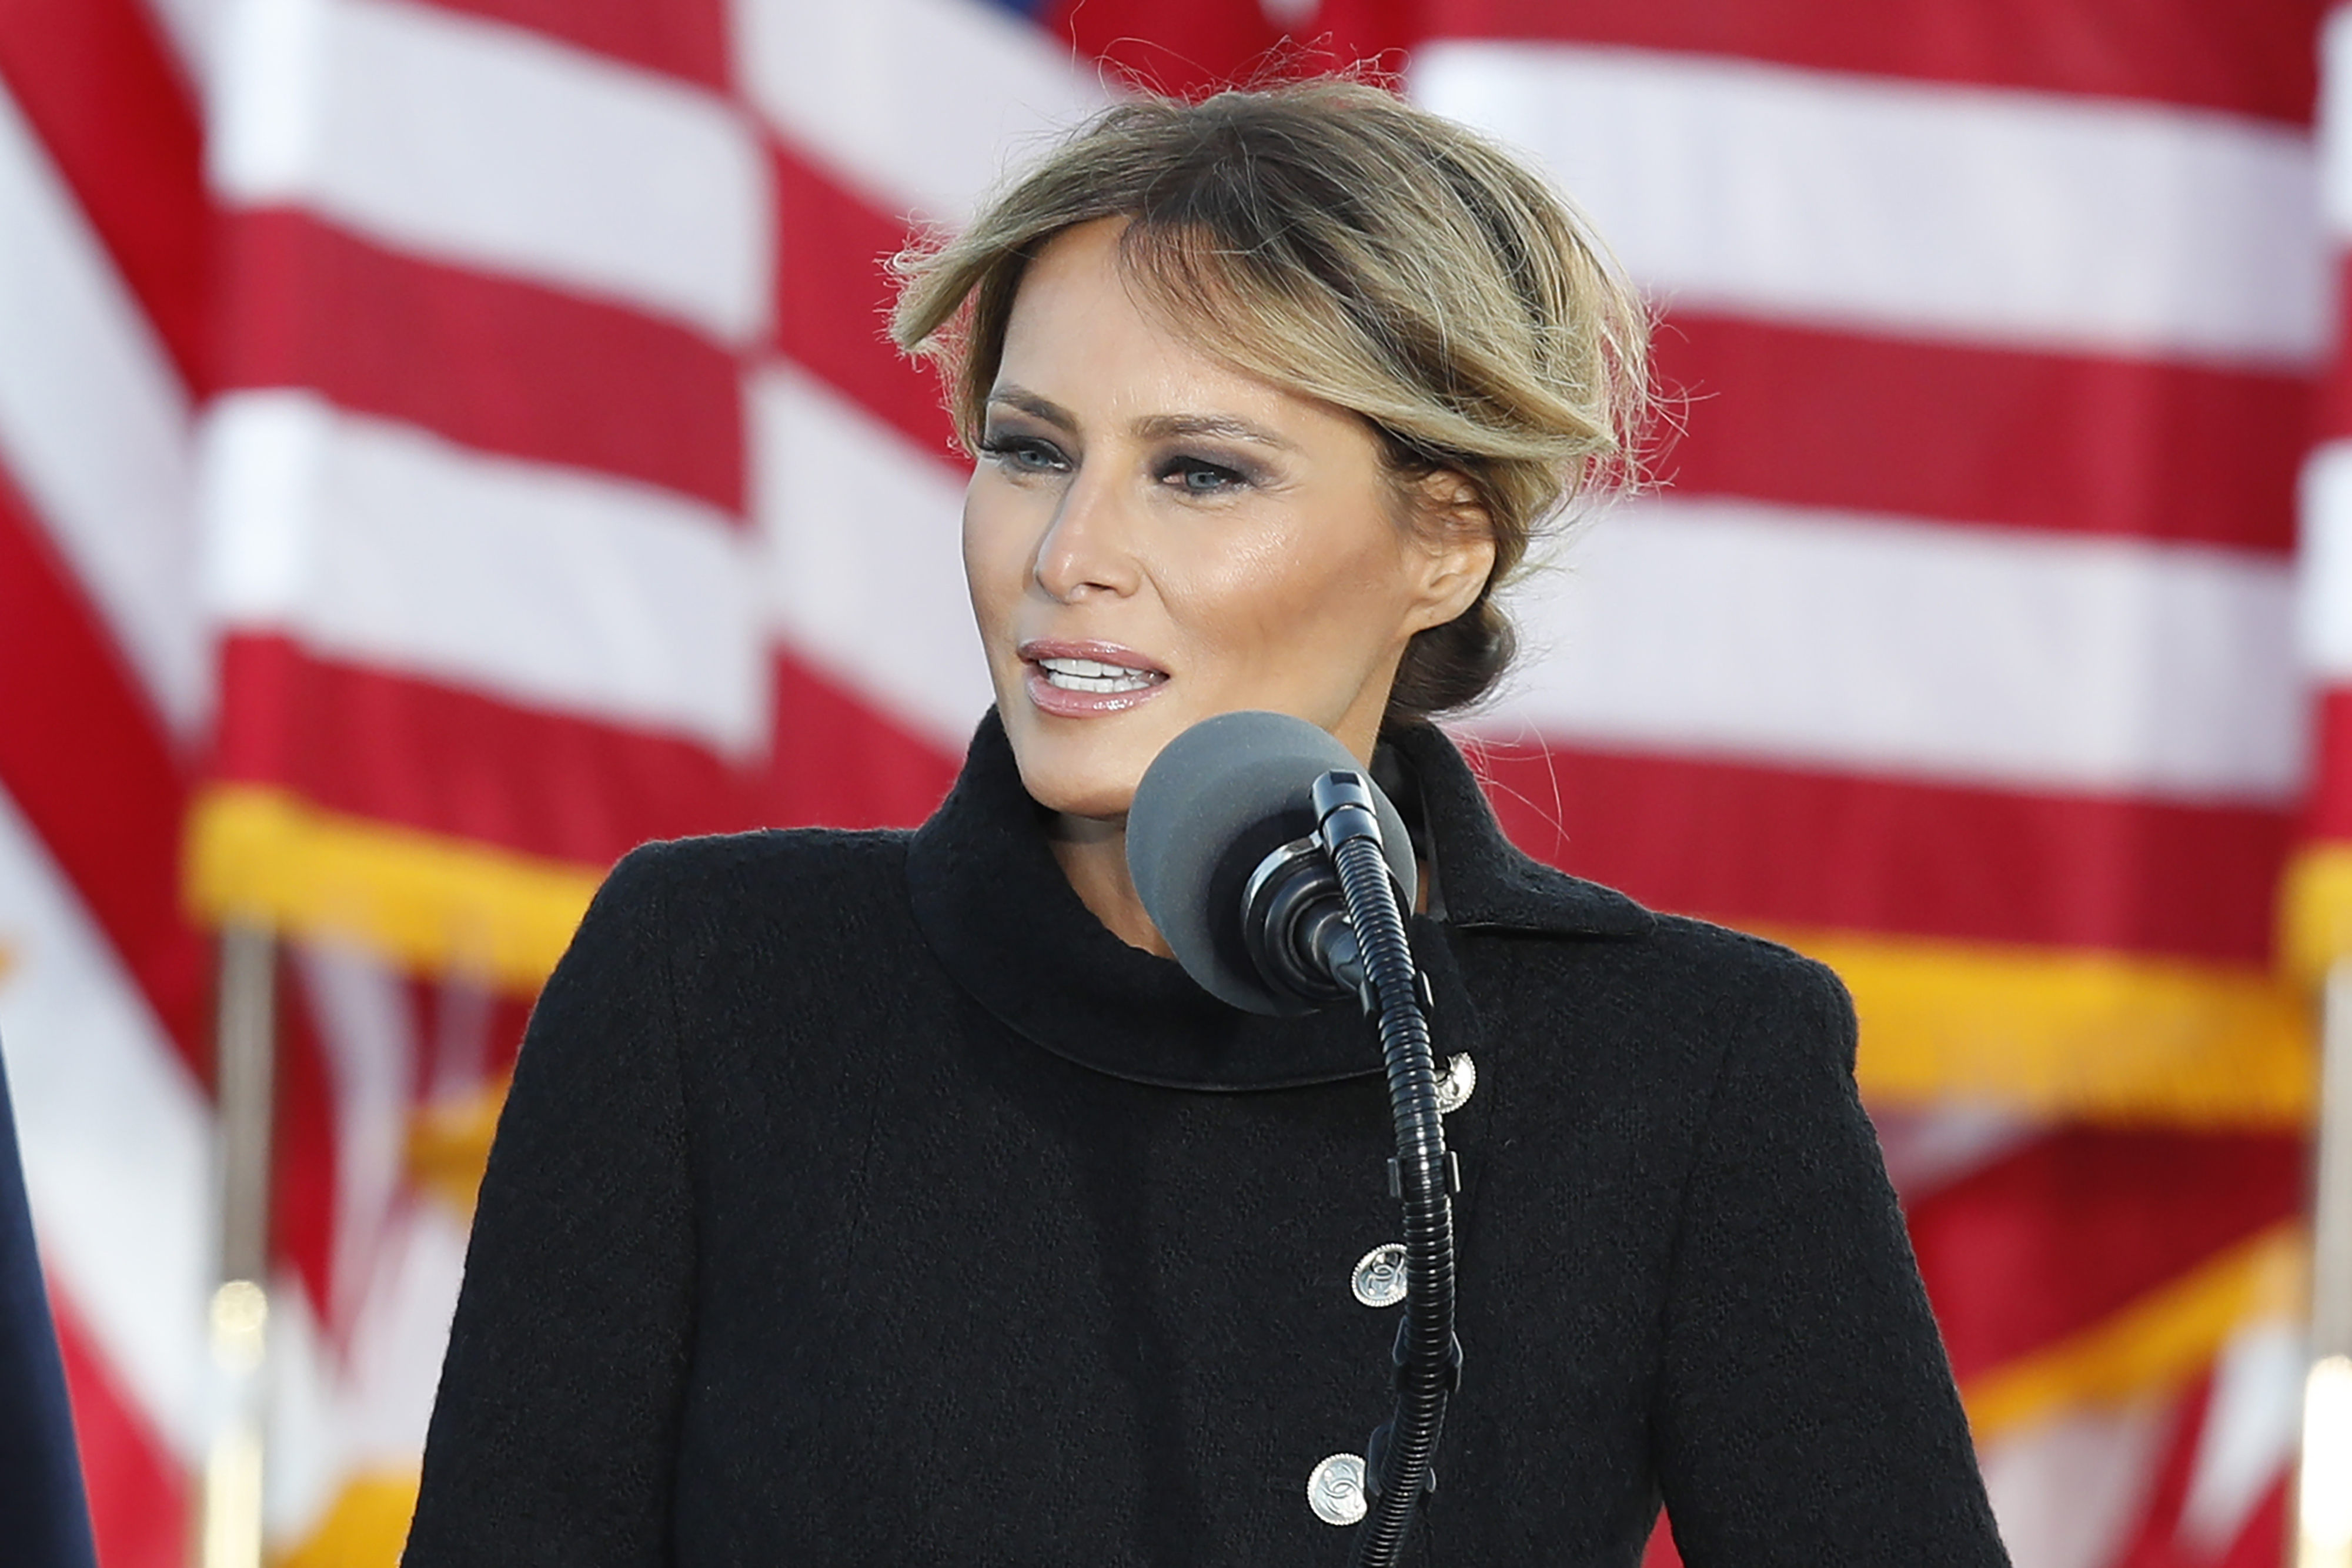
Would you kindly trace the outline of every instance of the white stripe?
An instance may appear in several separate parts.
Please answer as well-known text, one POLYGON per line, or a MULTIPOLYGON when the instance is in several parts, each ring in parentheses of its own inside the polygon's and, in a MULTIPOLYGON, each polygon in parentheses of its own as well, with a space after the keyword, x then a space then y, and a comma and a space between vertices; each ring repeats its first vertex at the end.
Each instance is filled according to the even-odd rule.
POLYGON ((1054 137, 1108 104, 1110 96, 1098 75, 1079 67, 1036 27, 974 0, 734 0, 735 60, 750 98, 791 141, 813 150, 887 210, 948 223, 961 222, 1005 170, 1049 146, 1054 137))
POLYGON ((346 1486, 358 1479, 413 1479, 425 1438, 463 1270, 467 1237, 465 1222, 438 1200, 413 1194, 394 1211, 375 1256, 369 1293, 355 1322, 340 1333, 317 1322, 300 1281, 289 1272, 276 1279, 270 1298, 268 1471, 265 1513, 275 1561, 315 1536, 346 1486))
POLYGON ((2336 5, 2323 23, 2320 37, 2319 95, 2315 117, 2323 213, 2329 233, 2337 239, 2352 238, 2352 7, 2336 5))
POLYGON ((2206 111, 2009 90, 1890 81, 1701 57, 1582 47, 1439 41, 1415 52, 1410 79, 1418 100, 1534 152, 1588 211, 1639 282, 1672 302, 1838 325, 2016 345, 2302 365, 2326 347, 2330 274, 2318 236, 2314 159, 2309 138, 2281 126, 2206 111))
POLYGON ((151 328, 5 88, 0 89, 0 460, 38 515, 163 715, 183 732, 195 727, 205 706, 209 656, 188 580, 194 554, 188 509, 187 405, 184 392, 151 328))
POLYGON ((474 453, 413 428, 341 413, 310 393, 276 392, 234 394, 215 404, 206 423, 202 509, 207 528, 206 595, 216 614, 231 625, 287 632, 324 653, 609 722, 684 733, 734 752, 763 745, 769 716, 751 538, 719 512, 667 492, 594 475, 474 453))
POLYGON ((2274 1316, 2239 1325, 2217 1356, 2189 1486, 2180 1511, 2179 1537, 2210 1562, 2222 1561, 2255 1511, 2294 1463, 2297 1448, 2304 1383, 2309 1361, 2302 1323, 2274 1316))
POLYGON ((962 480, 946 462, 931 457, 797 371, 780 364, 755 377, 747 397, 753 446, 754 504, 767 549, 768 612, 776 634, 870 704, 950 750, 960 751, 992 696, 966 591, 960 549, 962 480))
POLYGON ((2302 655, 2307 670, 2333 685, 2352 682, 2352 441, 2336 440, 2317 447, 2306 460, 2300 482, 2296 608, 2302 655))
POLYGON ((2173 1411, 2161 1402, 2141 1398, 2124 1405, 2067 1411, 2055 1418, 1992 1442, 1980 1456, 1986 1489, 2014 1568, 2105 1568, 2123 1550, 2153 1487, 2173 1411))
POLYGON ((205 1431, 206 1357, 203 1330, 210 1272, 211 1129, 205 1100, 108 944, 5 790, 0 790, 0 946, 9 960, 0 971, 0 1023, 30 1200, 43 1257, 136 1407, 184 1460, 199 1454, 205 1431))
POLYGON ((368 1292, 405 1186, 409 1103, 415 1078, 416 1031, 405 977, 363 948, 328 940, 290 946, 327 1071, 333 1103, 334 1208, 326 1311, 338 1337, 348 1328, 368 1292))
POLYGON ((2287 801, 2303 779, 2302 695, 2293 661, 2289 569, 2265 555, 1986 528, 1958 528, 1726 501, 1656 500, 1604 519, 1568 556, 1565 570, 1536 580, 1525 616, 1536 649, 1522 701, 1536 727, 1562 739, 2029 789, 2086 789, 2195 800, 2287 801))
POLYGON ((201 95, 205 93, 213 43, 218 33, 220 17, 227 0, 144 0, 144 6, 188 82, 201 95))
POLYGON ((1954 1103, 1917 1112, 1891 1111, 1880 1106, 1871 1113, 1889 1181, 1906 1208, 2011 1152, 2043 1131, 2043 1126, 2013 1112, 1985 1104, 1954 1103))
POLYGON ((299 204, 399 247, 632 303, 738 340, 756 334, 768 319, 772 278, 772 215, 764 164, 751 127, 717 96, 515 29, 396 0, 233 0, 222 34, 210 152, 214 182, 234 204, 299 204))

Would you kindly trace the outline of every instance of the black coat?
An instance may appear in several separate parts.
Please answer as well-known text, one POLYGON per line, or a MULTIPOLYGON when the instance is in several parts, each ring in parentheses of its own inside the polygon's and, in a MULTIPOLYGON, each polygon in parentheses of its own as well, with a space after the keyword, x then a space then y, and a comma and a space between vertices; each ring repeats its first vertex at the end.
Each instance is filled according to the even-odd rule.
MULTIPOLYGON (((1395 1312, 1360 1305, 1348 1283, 1359 1256, 1399 1233, 1384 1176, 1392 1136, 1369 1030, 1346 1010, 1289 1021, 1236 1014, 1095 921, 1062 876, 992 717, 947 804, 916 834, 783 831, 646 847, 609 880, 536 1009, 489 1166, 429 1442, 406 1567, 642 1564, 1341 1564, 1349 1537, 1309 1512, 1307 1476, 1387 1417, 1395 1312)), ((1672 917, 1538 865, 1506 843, 1459 754, 1425 729, 1399 737, 1441 916, 1415 919, 1441 1054, 1472 1052, 1479 1085, 1447 1126, 1462 1164, 1460 1335, 1467 1357, 1412 1561, 1457 1564, 1634 1564, 1664 1497, 1694 1568, 2002 1563, 1960 1408, 1853 1081, 1854 1015, 1828 971, 1767 942, 1672 917)))

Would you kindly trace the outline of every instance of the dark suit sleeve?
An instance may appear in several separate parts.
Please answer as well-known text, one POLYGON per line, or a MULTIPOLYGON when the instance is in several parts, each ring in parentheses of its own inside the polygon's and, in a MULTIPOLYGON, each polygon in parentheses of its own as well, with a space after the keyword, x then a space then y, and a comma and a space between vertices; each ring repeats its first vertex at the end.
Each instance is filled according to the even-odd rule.
POLYGON ((665 851, 633 853, 610 877, 535 1007, 488 1163, 425 1457, 421 1494, 404 1561, 406 1567, 614 1568, 668 1563, 674 1457, 691 1330, 694 1243, 685 1121, 659 884, 665 851))
POLYGON ((1877 1568, 2005 1564, 1956 1391, 1872 1130, 1854 1087, 1855 1015, 1843 986, 1822 967, 1790 958, 1775 962, 1722 1025, 1733 1037, 1713 1092, 1678 1233, 1655 1430, 1659 1476, 1678 1544, 1690 1568, 1877 1568))
POLYGON ((94 1554, 68 1396, 24 1190, 5 1071, 0 1069, 0 1540, 9 1543, 0 1556, 25 1568, 92 1568, 94 1554))

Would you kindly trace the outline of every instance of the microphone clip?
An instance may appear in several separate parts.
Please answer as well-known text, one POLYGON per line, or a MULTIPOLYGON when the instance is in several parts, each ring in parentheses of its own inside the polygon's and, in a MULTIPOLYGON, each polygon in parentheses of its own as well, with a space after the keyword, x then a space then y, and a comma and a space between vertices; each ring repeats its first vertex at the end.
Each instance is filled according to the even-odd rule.
MULTIPOLYGON (((1243 898, 1243 933, 1247 948, 1274 985, 1318 1007, 1355 996, 1368 1015, 1377 1010, 1336 865, 1342 843, 1364 838, 1380 846, 1381 834, 1371 781, 1360 771, 1334 768, 1317 777, 1310 787, 1316 830, 1275 849, 1258 863, 1245 884, 1243 898)), ((1400 908, 1411 908, 1410 891, 1397 888, 1400 908)))

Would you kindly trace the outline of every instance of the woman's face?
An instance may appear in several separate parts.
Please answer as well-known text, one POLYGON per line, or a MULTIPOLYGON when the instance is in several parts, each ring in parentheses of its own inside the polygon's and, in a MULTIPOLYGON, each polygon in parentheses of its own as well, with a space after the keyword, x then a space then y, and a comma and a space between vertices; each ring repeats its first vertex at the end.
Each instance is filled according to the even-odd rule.
POLYGON ((1493 559, 1485 520, 1457 476, 1441 476, 1427 486, 1427 518, 1406 517, 1370 429, 1357 416, 1265 382, 1219 362, 1138 305, 1115 260, 1120 220, 1102 220, 1059 235, 1029 266, 1015 300, 964 512, 963 546, 969 585, 999 705, 1028 792, 1055 811, 1101 820, 1123 815, 1143 772, 1167 742, 1196 721, 1227 711, 1266 708, 1312 721, 1368 760, 1400 656, 1412 633, 1454 618, 1475 598, 1493 559))

